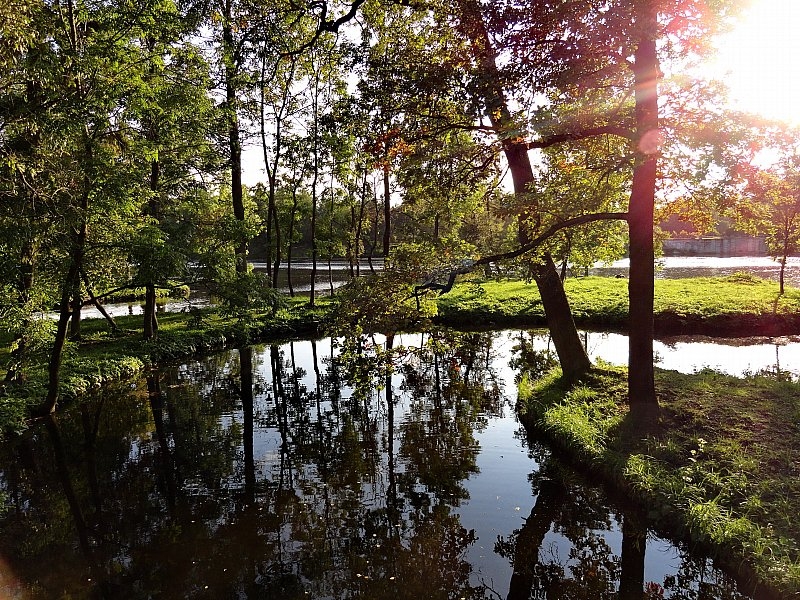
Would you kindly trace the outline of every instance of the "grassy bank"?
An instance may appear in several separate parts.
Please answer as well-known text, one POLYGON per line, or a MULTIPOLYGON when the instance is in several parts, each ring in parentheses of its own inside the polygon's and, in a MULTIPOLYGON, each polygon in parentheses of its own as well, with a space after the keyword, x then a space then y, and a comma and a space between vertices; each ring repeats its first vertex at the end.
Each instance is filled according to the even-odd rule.
MULTIPOLYGON (((87 319, 82 322, 82 337, 80 341, 69 342, 65 350, 61 375, 60 393, 62 406, 91 390, 107 383, 133 376, 154 365, 166 361, 183 359, 229 347, 237 347, 265 340, 315 335, 326 312, 324 308, 309 310, 304 301, 291 303, 275 315, 252 315, 245 320, 225 315, 212 307, 188 312, 165 313, 159 314, 159 330, 157 340, 144 340, 142 336, 142 317, 138 315, 114 317, 119 330, 113 333, 104 319, 87 319)), ((47 353, 41 353, 31 357, 24 382, 4 387, 0 392, 0 437, 11 431, 20 431, 26 428, 28 415, 44 398, 47 381, 47 353)), ((0 340, 0 368, 4 372, 10 356, 9 348, 10 338, 0 340)))
MULTIPOLYGON (((656 280, 654 308, 657 333, 665 334, 689 333, 733 336, 800 334, 800 289, 788 288, 783 296, 778 296, 778 284, 745 274, 736 274, 726 277, 656 280)), ((522 281, 483 282, 456 285, 453 291, 437 300, 439 321, 448 325, 541 326, 545 324, 545 317, 535 284, 522 281)), ((576 323, 581 327, 623 329, 628 315, 627 280, 600 277, 566 279, 565 287, 576 323)))
POLYGON ((662 413, 658 428, 646 436, 628 417, 624 368, 598 368, 580 385, 566 390, 557 372, 535 382, 522 379, 519 410, 526 428, 542 434, 581 464, 649 507, 649 518, 656 525, 706 549, 760 588, 759 594, 785 596, 800 593, 800 524, 796 517, 800 510, 800 385, 761 378, 740 379, 709 372, 687 375, 664 371, 656 373, 662 413))
MULTIPOLYGON (((115 318, 121 330, 113 335, 103 319, 83 320, 83 341, 69 344, 65 356, 62 380, 62 397, 66 401, 106 382, 130 376, 156 363, 277 337, 289 337, 316 333, 319 325, 337 311, 348 315, 371 314, 378 329, 393 320, 391 308, 384 307, 388 292, 372 293, 345 294, 344 306, 321 298, 317 309, 309 312, 304 299, 293 300, 275 316, 253 315, 244 320, 227 317, 212 308, 192 312, 161 314, 158 340, 152 341, 141 340, 141 316, 123 316, 115 318)), ((703 333, 737 335, 784 335, 800 332, 800 290, 790 288, 779 298, 777 284, 743 274, 727 277, 656 281, 656 322, 660 333, 703 333)), ((523 281, 491 281, 482 283, 464 282, 444 296, 427 295, 421 316, 434 314, 434 321, 451 326, 540 326, 546 323, 536 285, 523 281)), ((627 316, 627 281, 623 279, 589 277, 567 280, 565 286, 577 323, 582 327, 624 329, 627 316)), ((47 355, 32 356, 24 385, 6 387, 0 394, 0 431, 24 429, 29 408, 38 404, 44 395, 47 355)), ((387 302, 403 302, 394 320, 424 326, 426 319, 414 319, 416 302, 406 289, 393 294, 387 302)), ((10 338, 0 339, 0 372, 5 372, 9 356, 10 338)), ((368 317, 362 325, 369 330, 370 321, 368 317)))

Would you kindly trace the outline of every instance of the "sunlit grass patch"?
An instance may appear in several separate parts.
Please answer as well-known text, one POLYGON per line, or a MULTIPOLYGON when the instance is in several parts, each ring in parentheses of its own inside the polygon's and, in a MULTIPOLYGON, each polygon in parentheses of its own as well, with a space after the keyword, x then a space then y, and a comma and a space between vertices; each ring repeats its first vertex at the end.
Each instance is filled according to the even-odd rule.
MULTIPOLYGON (((800 312, 800 290, 787 287, 784 296, 779 296, 777 283, 745 274, 717 277, 655 280, 654 310, 657 318, 678 319, 677 327, 685 327, 687 322, 700 323, 705 319, 714 320, 727 319, 738 327, 747 326, 752 320, 752 335, 758 335, 758 320, 768 316, 790 319, 800 312)), ((522 281, 470 281, 457 284, 452 291, 437 298, 439 317, 446 321, 479 324, 498 322, 512 322, 525 318, 545 321, 539 293, 535 283, 522 281)), ((628 313, 628 280, 593 276, 567 279, 564 286, 576 322, 584 325, 621 327, 626 324, 628 313)))

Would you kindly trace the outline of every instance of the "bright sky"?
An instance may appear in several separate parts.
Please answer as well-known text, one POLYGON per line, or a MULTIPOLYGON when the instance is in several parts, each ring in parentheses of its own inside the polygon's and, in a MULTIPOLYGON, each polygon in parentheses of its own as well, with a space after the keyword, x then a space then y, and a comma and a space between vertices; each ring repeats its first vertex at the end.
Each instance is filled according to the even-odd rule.
POLYGON ((718 58, 707 67, 714 77, 725 81, 731 90, 731 100, 735 108, 759 114, 769 118, 782 120, 800 126, 800 0, 750 0, 750 7, 746 9, 734 30, 721 38, 718 44, 718 58))

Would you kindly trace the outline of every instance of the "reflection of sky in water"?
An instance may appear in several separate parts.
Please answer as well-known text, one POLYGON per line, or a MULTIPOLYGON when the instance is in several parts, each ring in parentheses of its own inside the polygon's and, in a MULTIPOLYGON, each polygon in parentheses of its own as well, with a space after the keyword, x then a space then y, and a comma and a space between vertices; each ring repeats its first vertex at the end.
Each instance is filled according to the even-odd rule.
MULTIPOLYGON (((777 363, 782 371, 792 373, 796 376, 800 375, 800 343, 791 343, 784 345, 761 343, 742 345, 732 345, 703 341, 666 343, 657 339, 654 344, 654 350, 656 354, 656 365, 661 368, 686 373, 692 373, 707 368, 735 376, 741 376, 766 370, 774 372, 777 363)), ((612 364, 623 365, 627 363, 628 353, 628 337, 621 334, 592 332, 588 334, 588 352, 593 360, 600 358, 612 364)))
MULTIPOLYGON (((800 378, 800 342, 765 343, 762 337, 750 344, 746 339, 720 339, 716 344, 704 337, 703 341, 654 341, 656 364, 659 368, 690 374, 707 368, 734 376, 744 376, 765 371, 774 373, 778 364, 782 373, 788 372, 800 378)), ((594 361, 599 359, 615 365, 626 365, 628 357, 628 337, 623 334, 600 332, 580 332, 590 357, 594 361)), ((545 331, 540 333, 531 340, 535 349, 554 349, 545 331)), ((520 335, 508 331, 507 336, 520 335)))
MULTIPOLYGON (((482 446, 478 462, 481 472, 471 477, 466 486, 475 501, 466 503, 458 509, 464 522, 475 528, 478 540, 468 551, 469 560, 487 573, 507 573, 504 583, 509 580, 512 572, 508 562, 492 550, 497 536, 507 536, 511 529, 521 527, 530 515, 536 497, 531 495, 530 484, 518 475, 536 469, 538 465, 527 455, 527 445, 513 436, 521 428, 511 411, 501 418, 493 418, 486 429, 475 436, 482 446)), ((708 367, 733 375, 775 368, 775 345, 765 344, 734 346, 704 342, 681 342, 670 344, 658 341, 655 345, 660 367, 690 373, 708 367)), ((645 558, 645 582, 664 582, 665 577, 675 574, 681 564, 681 553, 672 543, 652 535, 648 536, 645 558)), ((590 332, 581 336, 586 341, 592 360, 602 359, 613 364, 626 364, 628 354, 628 337, 620 334, 590 332)), ((514 373, 507 365, 513 347, 520 335, 520 331, 505 331, 496 340, 495 349, 500 357, 495 363, 505 383, 506 396, 517 397, 513 379, 514 373)), ((553 559, 568 567, 572 543, 551 529, 542 545, 542 560, 553 559)), ((794 373, 800 373, 800 343, 780 347, 781 369, 792 368, 794 373)), ((621 555, 622 537, 619 521, 612 517, 610 531, 598 531, 616 556, 621 555)), ((533 341, 536 349, 553 348, 545 332, 533 341)), ((489 584, 480 571, 474 575, 475 580, 489 584)), ((714 572, 708 572, 709 579, 714 580, 714 572)))

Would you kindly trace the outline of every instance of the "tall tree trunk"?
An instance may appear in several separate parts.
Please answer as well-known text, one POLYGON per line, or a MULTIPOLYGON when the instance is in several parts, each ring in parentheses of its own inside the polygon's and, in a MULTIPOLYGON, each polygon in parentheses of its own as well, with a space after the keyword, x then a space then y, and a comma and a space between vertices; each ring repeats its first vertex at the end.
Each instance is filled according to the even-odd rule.
POLYGON ((313 307, 315 305, 316 287, 317 265, 319 251, 318 246, 316 225, 317 219, 317 186, 319 174, 319 152, 317 134, 316 95, 315 97, 314 131, 313 154, 313 170, 311 186, 311 209, 310 232, 312 255, 312 262, 309 301, 309 306, 313 307))
POLYGON ((312 187, 310 232, 312 253, 312 260, 310 280, 309 306, 314 307, 315 305, 317 268, 318 256, 319 252, 318 247, 316 227, 317 214, 316 173, 313 179, 312 187))
MULTIPOLYGON (((74 283, 71 295, 72 310, 71 314, 69 338, 76 341, 81 340, 81 334, 83 295, 79 277, 74 283)), ((83 257, 75 258, 81 265, 83 261, 83 257)))
POLYGON ((332 271, 332 261, 334 233, 334 216, 335 202, 334 179, 334 175, 332 171, 330 178, 330 189, 329 218, 329 244, 327 256, 328 278, 329 282, 330 296, 334 296, 334 287, 332 271))
MULTIPOLYGON (((148 276, 145 286, 145 304, 143 318, 143 335, 144 339, 149 340, 156 337, 158 329, 155 283, 153 280, 152 268, 148 272, 148 276)), ((147 209, 148 215, 160 223, 161 218, 161 208, 158 195, 160 183, 161 166, 159 160, 151 160, 150 184, 151 198, 148 204, 147 209)), ((150 127, 150 131, 148 137, 151 141, 156 141, 157 135, 154 127, 150 127)))
MULTIPOLYGON (((486 110, 494 130, 501 141, 504 154, 508 163, 520 209, 517 216, 519 244, 523 245, 530 241, 532 233, 540 223, 538 204, 528 189, 534 179, 527 143, 518 136, 509 136, 505 133, 515 126, 501 83, 502 78, 497 67, 496 54, 485 28, 479 5, 473 0, 459 0, 461 15, 461 26, 470 39, 473 53, 485 82, 483 92, 486 110)), ((575 378, 586 372, 591 366, 571 315, 571 310, 561 281, 552 259, 548 257, 534 266, 535 278, 542 300, 552 338, 556 347, 563 372, 569 378, 575 378)))
POLYGON ((293 237, 295 222, 295 218, 297 207, 297 187, 295 186, 292 193, 292 204, 290 212, 290 216, 287 235, 287 281, 291 298, 295 296, 292 280, 291 270, 292 268, 292 255, 293 237))
POLYGON ((376 272, 373 264, 373 256, 374 256, 378 241, 378 231, 379 209, 376 187, 373 181, 373 193, 372 193, 374 217, 372 224, 370 247, 367 253, 367 258, 370 271, 373 275, 376 272))
POLYGON ((356 251, 354 247, 356 224, 356 211, 354 198, 351 198, 350 213, 350 231, 347 240, 346 252, 347 256, 350 279, 355 278, 356 274, 355 271, 354 254, 356 251))
MULTIPOLYGON (((271 185, 273 177, 269 156, 266 132, 266 66, 267 48, 266 43, 261 53, 261 69, 259 102, 260 128, 260 133, 263 158, 268 178, 268 181, 271 185)), ((273 249, 272 240, 272 220, 274 195, 268 193, 268 200, 267 215, 265 237, 266 246, 265 258, 268 279, 272 282, 272 253, 273 249)))
MULTIPOLYGON (((242 152, 238 114, 238 105, 236 80, 238 76, 237 60, 235 56, 234 27, 231 2, 227 1, 225 6, 226 12, 224 17, 223 33, 224 51, 226 62, 225 72, 226 108, 227 113, 231 176, 231 195, 232 207, 235 219, 241 223, 245 221, 245 210, 243 200, 242 173, 242 152)), ((234 248, 236 264, 236 273, 247 273, 247 239, 239 239, 234 248)))
POLYGON ((275 197, 276 191, 275 183, 270 182, 269 197, 269 205, 271 208, 271 220, 274 226, 275 236, 275 252, 272 270, 272 288, 278 288, 278 279, 281 261, 281 234, 280 225, 278 217, 275 197))
POLYGON ((658 96, 657 83, 659 71, 655 39, 658 27, 656 10, 653 1, 641 2, 636 20, 642 37, 634 56, 635 96, 635 111, 640 159, 634 171, 629 211, 630 260, 629 287, 629 350, 628 397, 632 412, 645 420, 657 419, 658 405, 655 391, 653 353, 654 321, 654 258, 653 225, 658 148, 660 139, 658 115, 658 96))
POLYGON ((319 180, 320 162, 319 131, 319 116, 320 82, 322 75, 322 66, 314 71, 314 84, 312 101, 313 117, 312 167, 311 196, 311 212, 310 229, 312 260, 309 301, 309 306, 315 306, 318 247, 316 226, 317 218, 317 185, 319 180))
MULTIPOLYGON (((271 275, 273 288, 277 288, 282 249, 280 225, 277 212, 276 199, 276 193, 278 182, 278 170, 281 163, 283 120, 287 114, 291 96, 291 85, 297 65, 297 56, 290 57, 290 68, 284 82, 280 106, 275 115, 274 128, 274 143, 275 149, 272 159, 270 160, 266 136, 265 113, 266 61, 269 41, 265 41, 262 55, 261 76, 261 135, 263 156, 268 179, 268 197, 267 238, 269 242, 270 222, 275 228, 275 257, 273 262, 271 275)), ((269 253, 268 253, 267 261, 269 265, 269 253)))
POLYGON ((360 199, 358 216, 354 238, 354 252, 356 276, 360 276, 361 239, 363 226, 365 202, 367 187, 367 174, 365 169, 360 199))
POLYGON ((48 389, 46 397, 39 409, 40 413, 49 414, 55 412, 59 394, 60 372, 64 346, 67 338, 68 325, 71 315, 71 305, 70 301, 71 291, 74 286, 74 281, 78 278, 79 266, 73 257, 66 275, 62 284, 62 289, 59 319, 57 324, 56 333, 52 348, 48 366, 48 389))
POLYGON ((389 256, 390 251, 391 231, 391 206, 390 202, 391 196, 391 185, 389 169, 387 165, 383 172, 384 200, 383 206, 384 212, 383 248, 383 255, 384 259, 389 256))
POLYGON ((143 336, 145 340, 155 339, 158 329, 157 313, 156 290, 154 285, 151 281, 147 281, 145 288, 145 304, 144 311, 145 315, 143 323, 143 336))
MULTIPOLYGON (((161 180, 161 164, 157 154, 160 143, 160 128, 153 117, 148 117, 144 129, 146 138, 156 149, 155 158, 150 161, 149 188, 151 193, 145 209, 145 215, 151 217, 160 228, 162 224, 160 188, 161 180)), ((143 314, 143 336, 146 341, 156 337, 158 329, 155 283, 154 263, 149 263, 145 269, 146 276, 145 285, 145 304, 143 314)), ((147 37, 145 43, 149 52, 155 53, 158 41, 153 37, 147 37)), ((156 79, 158 70, 155 61, 151 61, 148 70, 149 78, 156 79)))

